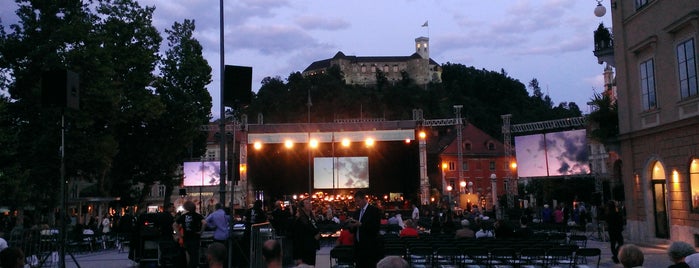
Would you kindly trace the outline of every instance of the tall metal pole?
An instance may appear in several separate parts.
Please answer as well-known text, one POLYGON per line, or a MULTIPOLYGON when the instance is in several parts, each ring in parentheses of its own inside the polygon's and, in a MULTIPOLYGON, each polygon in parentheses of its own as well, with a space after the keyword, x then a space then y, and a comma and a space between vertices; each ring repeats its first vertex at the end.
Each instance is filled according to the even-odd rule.
POLYGON ((311 138, 310 133, 311 129, 310 125, 311 121, 311 116, 310 112, 312 104, 311 100, 310 89, 309 87, 308 89, 307 112, 307 120, 308 142, 308 194, 311 195, 313 186, 312 185, 312 181, 311 160, 312 162, 311 152, 312 148, 311 147, 311 138))
POLYGON ((67 236, 67 225, 66 221, 68 220, 66 198, 65 164, 65 124, 64 120, 65 114, 64 109, 61 114, 61 135, 60 158, 60 175, 61 213, 61 222, 60 241, 61 245, 60 250, 60 254, 59 267, 64 268, 66 267, 65 260, 67 236))
POLYGON ((219 185, 220 203, 225 205, 226 181, 226 152, 225 147, 226 143, 225 118, 224 91, 225 65, 224 58, 225 60, 224 41, 224 31, 223 0, 219 0, 220 8, 219 12, 220 18, 220 32, 219 30, 220 38, 220 109, 219 132, 221 138, 219 142, 220 152, 219 156, 220 160, 220 168, 219 185))

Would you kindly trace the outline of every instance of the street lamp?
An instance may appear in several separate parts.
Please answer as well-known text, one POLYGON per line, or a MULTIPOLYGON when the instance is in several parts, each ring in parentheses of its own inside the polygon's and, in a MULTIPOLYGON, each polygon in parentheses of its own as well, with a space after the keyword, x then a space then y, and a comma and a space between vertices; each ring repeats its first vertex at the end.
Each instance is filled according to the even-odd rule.
POLYGON ((497 218, 498 220, 497 214, 498 216, 498 207, 499 207, 497 203, 498 202, 497 191, 497 178, 496 174, 492 173, 490 176, 491 181, 491 185, 493 205, 495 209, 496 220, 497 218))
POLYGON ((467 184, 465 181, 461 181, 460 184, 460 193, 464 193, 465 189, 465 188, 467 184))
POLYGON ((451 194, 453 189, 451 185, 449 185, 448 187, 447 185, 448 198, 449 206, 448 206, 451 211, 452 203, 452 198, 451 194))

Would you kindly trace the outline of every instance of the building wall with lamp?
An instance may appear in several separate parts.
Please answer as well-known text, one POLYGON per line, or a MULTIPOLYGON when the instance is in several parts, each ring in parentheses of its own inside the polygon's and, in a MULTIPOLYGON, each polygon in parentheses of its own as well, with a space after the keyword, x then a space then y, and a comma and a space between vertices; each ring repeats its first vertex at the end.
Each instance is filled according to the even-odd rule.
POLYGON ((496 189, 498 196, 506 194, 505 181, 509 173, 511 178, 516 178, 516 170, 511 170, 510 162, 504 152, 504 147, 503 143, 487 134, 472 124, 467 123, 462 130, 462 165, 458 164, 458 143, 455 137, 438 155, 440 162, 442 174, 445 184, 441 189, 446 192, 446 186, 451 185, 453 188, 452 192, 467 193, 477 194, 479 199, 485 197, 487 209, 492 207, 492 194, 491 174, 495 174, 497 178, 496 189), (462 188, 460 183, 462 181, 466 182, 466 186, 462 188), (459 168, 462 168, 461 174, 464 175, 459 179, 459 168), (474 183, 469 187, 468 182, 474 183))
POLYGON ((629 1, 610 0, 614 44, 614 57, 617 74, 616 81, 620 128, 620 155, 622 163, 621 176, 624 184, 628 239, 655 243, 682 240, 699 246, 699 98, 697 78, 697 60, 699 40, 699 1, 691 0, 661 1, 657 0, 629 1))

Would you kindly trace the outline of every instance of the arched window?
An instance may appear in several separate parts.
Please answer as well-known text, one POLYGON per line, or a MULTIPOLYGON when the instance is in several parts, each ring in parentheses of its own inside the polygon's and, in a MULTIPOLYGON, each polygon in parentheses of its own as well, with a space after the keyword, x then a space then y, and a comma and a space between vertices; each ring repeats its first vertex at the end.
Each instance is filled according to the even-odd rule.
POLYGON ((664 180, 666 179, 665 175, 665 171, 663 165, 658 161, 656 161, 653 165, 653 171, 652 169, 651 179, 654 180, 664 180))
POLYGON ((493 151, 495 150, 495 144, 492 142, 488 142, 487 146, 488 150, 493 151))
POLYGON ((693 158, 689 166, 689 174, 690 190, 692 206, 692 211, 699 214, 699 158, 693 158))

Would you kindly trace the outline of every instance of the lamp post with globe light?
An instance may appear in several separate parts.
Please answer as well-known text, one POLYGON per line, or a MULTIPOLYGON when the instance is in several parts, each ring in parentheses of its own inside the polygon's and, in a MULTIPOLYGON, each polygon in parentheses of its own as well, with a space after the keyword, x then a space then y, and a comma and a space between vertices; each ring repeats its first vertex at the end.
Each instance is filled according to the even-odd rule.
POLYGON ((496 219, 498 219, 501 217, 498 217, 499 211, 497 192, 497 178, 496 174, 492 173, 490 176, 491 181, 492 199, 493 203, 493 207, 495 210, 496 219))
POLYGON ((452 208, 452 195, 451 197, 452 193, 453 187, 450 185, 447 186, 448 200, 449 205, 448 207, 450 211, 452 208))

